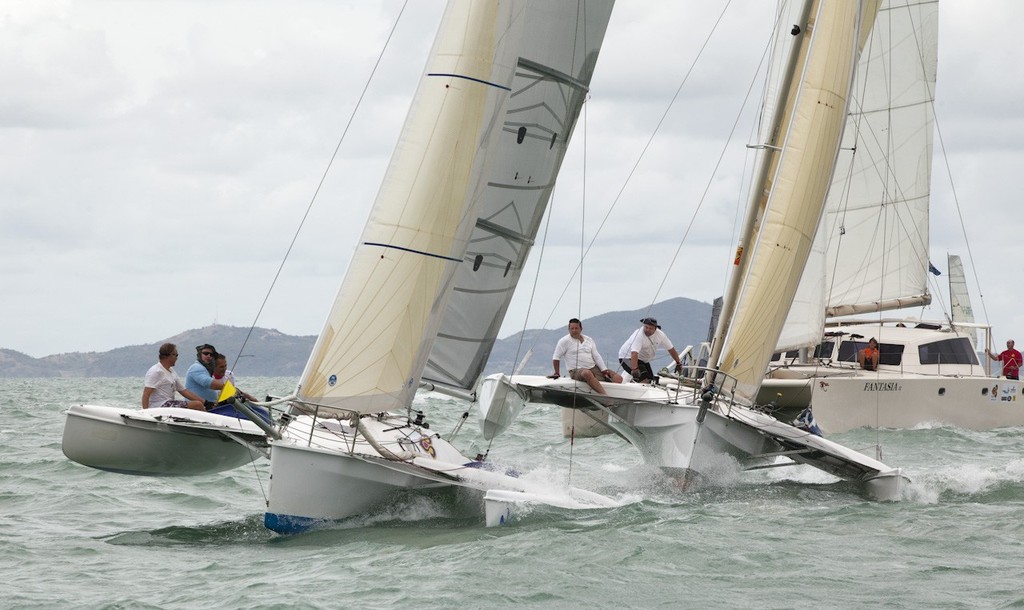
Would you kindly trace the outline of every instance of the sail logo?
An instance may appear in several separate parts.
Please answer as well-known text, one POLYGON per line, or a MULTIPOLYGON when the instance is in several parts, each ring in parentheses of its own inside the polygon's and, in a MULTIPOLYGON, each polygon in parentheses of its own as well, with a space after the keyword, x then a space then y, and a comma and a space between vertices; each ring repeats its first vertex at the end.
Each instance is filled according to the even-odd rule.
POLYGON ((328 385, 332 387, 336 385, 337 381, 337 376, 333 374, 328 378, 328 385))
POLYGON ((897 392, 902 390, 901 385, 897 382, 866 382, 863 391, 868 392, 897 392))
POLYGON ((819 385, 822 392, 827 392, 830 386, 830 383, 825 381, 819 381, 819 385))
POLYGON ((436 458, 436 451, 432 444, 431 437, 423 437, 419 442, 421 448, 433 458, 436 458))

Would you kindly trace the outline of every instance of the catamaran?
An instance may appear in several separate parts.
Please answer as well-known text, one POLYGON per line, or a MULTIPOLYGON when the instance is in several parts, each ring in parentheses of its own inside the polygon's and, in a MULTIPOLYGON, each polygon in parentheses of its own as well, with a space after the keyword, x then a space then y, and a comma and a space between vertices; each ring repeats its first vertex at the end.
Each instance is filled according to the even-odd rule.
POLYGON ((993 377, 978 359, 977 330, 985 330, 985 348, 992 348, 991 328, 963 317, 969 305, 960 257, 950 258, 951 314, 947 320, 931 321, 898 312, 930 303, 929 270, 937 272, 929 259, 929 218, 939 2, 929 1, 885 2, 864 51, 854 88, 857 102, 851 108, 826 208, 801 285, 758 398, 760 404, 772 404, 780 418, 790 420, 810 405, 817 423, 827 434, 863 427, 906 428, 936 423, 974 429, 1024 425, 1024 388, 1020 381, 993 377), (880 359, 876 370, 862 370, 856 356, 872 337, 880 343, 880 359))
MULTIPOLYGON (((276 532, 295 532, 384 506, 403 493, 466 487, 481 495, 488 525, 505 522, 516 502, 542 503, 569 508, 615 507, 620 501, 585 490, 542 488, 493 463, 488 455, 464 456, 452 443, 455 432, 443 437, 411 404, 416 391, 424 388, 469 400, 479 397, 495 435, 514 420, 516 402, 537 392, 556 401, 582 395, 571 382, 523 377, 479 379, 542 218, 590 82, 612 7, 611 0, 569 3, 450 1, 392 160, 347 273, 294 394, 260 406, 286 409, 280 418, 268 422, 253 412, 253 406, 235 395, 231 404, 251 418, 269 445, 271 479, 264 523, 276 532)), ((775 345, 817 227, 844 124, 852 79, 862 41, 877 11, 877 2, 805 2, 801 4, 776 45, 786 67, 779 100, 764 135, 759 185, 752 198, 727 308, 713 350, 716 365, 697 389, 623 384, 609 392, 611 404, 588 399, 586 408, 608 408, 614 428, 636 446, 647 461, 686 478, 725 453, 759 465, 806 463, 860 484, 867 496, 898 500, 906 480, 900 470, 749 408, 775 345)))

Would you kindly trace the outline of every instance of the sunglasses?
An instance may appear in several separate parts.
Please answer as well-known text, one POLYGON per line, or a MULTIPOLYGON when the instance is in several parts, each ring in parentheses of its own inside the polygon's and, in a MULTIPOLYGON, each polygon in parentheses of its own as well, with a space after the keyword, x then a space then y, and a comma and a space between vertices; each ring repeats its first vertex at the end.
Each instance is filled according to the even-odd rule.
POLYGON ((206 356, 212 356, 213 354, 213 353, 208 351, 205 351, 201 352, 201 355, 206 356))

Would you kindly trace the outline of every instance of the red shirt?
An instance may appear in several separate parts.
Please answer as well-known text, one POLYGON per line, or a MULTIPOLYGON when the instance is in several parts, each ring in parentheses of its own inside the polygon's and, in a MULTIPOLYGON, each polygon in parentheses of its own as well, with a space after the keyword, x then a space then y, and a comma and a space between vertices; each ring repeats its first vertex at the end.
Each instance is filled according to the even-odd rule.
POLYGON ((1021 364, 1024 360, 1021 353, 1014 349, 1007 349, 999 354, 998 359, 1003 364, 1003 375, 1009 377, 1018 377, 1021 364))

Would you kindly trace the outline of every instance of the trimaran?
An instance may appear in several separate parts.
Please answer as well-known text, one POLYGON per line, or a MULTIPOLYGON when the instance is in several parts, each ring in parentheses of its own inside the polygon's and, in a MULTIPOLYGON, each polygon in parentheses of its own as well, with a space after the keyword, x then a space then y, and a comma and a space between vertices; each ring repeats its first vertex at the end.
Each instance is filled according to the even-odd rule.
MULTIPOLYGON (((517 502, 545 503, 570 508, 614 507, 618 501, 572 487, 553 494, 491 463, 485 456, 466 457, 411 409, 414 395, 422 387, 471 400, 538 228, 588 88, 613 2, 453 1, 449 3, 393 157, 339 293, 293 395, 261 406, 286 409, 270 424, 254 413, 248 423, 259 426, 269 447, 271 481, 264 523, 277 532, 294 532, 361 513, 391 501, 396 492, 462 487, 482 492, 488 525, 503 522, 517 502)), ((610 423, 639 450, 645 461, 689 479, 717 454, 731 454, 750 466, 805 463, 860 484, 867 495, 884 500, 899 499, 905 479, 900 470, 750 408, 792 300, 821 214, 840 143, 858 55, 879 7, 877 1, 831 2, 806 1, 782 21, 777 46, 784 70, 771 126, 763 132, 759 177, 752 196, 725 311, 715 336, 712 367, 695 387, 608 384, 609 399, 590 397, 572 381, 519 376, 488 378, 480 389, 480 401, 492 434, 513 420, 515 402, 524 398, 558 403, 569 396, 582 397, 581 406, 608 410, 610 423)), ((86 432, 81 418, 68 412, 64 444, 104 443, 132 423, 122 415, 86 432)), ((209 443, 246 445, 246 438, 191 423, 209 443)), ((178 426, 148 426, 153 434, 194 433, 179 426, 192 414, 182 412, 178 426)), ((254 407, 235 395, 233 405, 244 413, 254 407)))

